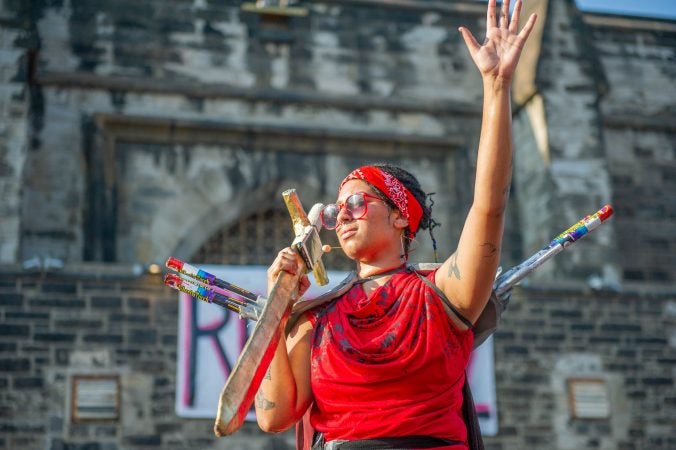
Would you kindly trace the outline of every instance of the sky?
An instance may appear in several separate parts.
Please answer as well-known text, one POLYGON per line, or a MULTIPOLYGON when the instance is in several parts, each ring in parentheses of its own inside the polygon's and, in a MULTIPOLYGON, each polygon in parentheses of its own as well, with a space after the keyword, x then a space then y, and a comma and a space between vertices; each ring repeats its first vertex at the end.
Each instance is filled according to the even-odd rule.
POLYGON ((581 9, 587 11, 597 11, 615 14, 632 15, 672 19, 676 19, 676 0, 575 0, 581 9))
MULTIPOLYGON (((665 19, 676 20, 676 0, 575 0, 581 10, 607 13, 612 14, 662 18, 665 19)), ((514 3, 512 0, 512 7, 514 3)))

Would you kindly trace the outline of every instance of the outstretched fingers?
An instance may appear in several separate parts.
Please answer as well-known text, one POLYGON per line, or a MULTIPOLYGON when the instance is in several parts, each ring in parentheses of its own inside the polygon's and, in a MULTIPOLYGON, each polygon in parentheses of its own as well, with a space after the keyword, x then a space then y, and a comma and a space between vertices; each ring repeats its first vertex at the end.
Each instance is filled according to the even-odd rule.
POLYGON ((489 0, 487 11, 486 26, 487 31, 492 28, 497 27, 496 8, 496 0, 489 0))
POLYGON ((514 9, 510 23, 509 28, 510 33, 514 34, 518 34, 518 29, 520 14, 522 7, 522 0, 517 0, 514 9))
POLYGON ((505 29, 505 30, 508 28, 509 24, 509 7, 510 1, 508 0, 503 0, 501 9, 500 22, 500 28, 505 29))
POLYGON ((472 57, 478 52, 481 46, 477 41, 473 35, 468 29, 464 27, 460 27, 459 30, 472 57))
POLYGON ((531 14, 527 22, 521 31, 518 35, 518 37, 521 42, 525 42, 533 28, 537 18, 537 14, 531 14))

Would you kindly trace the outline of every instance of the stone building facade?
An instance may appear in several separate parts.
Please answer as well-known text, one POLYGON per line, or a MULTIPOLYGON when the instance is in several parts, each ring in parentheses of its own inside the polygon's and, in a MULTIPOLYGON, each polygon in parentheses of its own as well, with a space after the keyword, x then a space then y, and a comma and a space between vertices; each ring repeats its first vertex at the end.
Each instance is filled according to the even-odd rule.
MULTIPOLYGON (((211 421, 176 417, 174 410, 177 325, 177 296, 145 269, 171 255, 198 263, 265 264, 291 239, 280 192, 296 187, 305 205, 333 200, 338 182, 351 168, 369 161, 391 161, 410 169, 434 195, 440 254, 451 253, 472 196, 472 173, 481 117, 481 84, 456 28, 464 24, 480 35, 486 7, 475 1, 373 0, 298 2, 285 9, 225 0, 1 1, 0 6, 0 437, 0 449, 292 449, 292 434, 266 435, 250 424, 230 438, 214 438, 211 421), (100 375, 116 374, 121 392, 119 421, 74 422, 70 394, 78 374, 100 375)), ((609 223, 543 267, 516 291, 494 343, 499 435, 485 439, 490 449, 676 449, 676 113, 676 22, 584 13, 570 0, 530 1, 525 5, 540 15, 514 84, 515 159, 503 261, 505 268, 532 254, 566 227, 610 202, 616 213, 609 223), (592 420, 570 416, 570 379, 602 379, 611 410, 607 418, 592 420)), ((430 239, 422 235, 413 258, 425 262, 432 259, 430 239)), ((347 263, 336 256, 328 266, 342 267, 347 263)))

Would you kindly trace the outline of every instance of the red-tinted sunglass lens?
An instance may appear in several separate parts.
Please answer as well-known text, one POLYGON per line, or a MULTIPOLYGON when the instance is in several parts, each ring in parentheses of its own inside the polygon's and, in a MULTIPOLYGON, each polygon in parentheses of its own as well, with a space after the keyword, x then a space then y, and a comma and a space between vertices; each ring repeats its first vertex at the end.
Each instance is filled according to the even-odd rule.
POLYGON ((340 207, 335 204, 330 204, 325 206, 322 210, 320 215, 323 226, 327 229, 332 230, 336 228, 337 224, 337 218, 340 211, 340 207))
POLYGON ((366 211, 366 204, 365 199, 363 193, 354 194, 347 198, 346 203, 346 208, 352 219, 360 219, 365 215, 366 211))

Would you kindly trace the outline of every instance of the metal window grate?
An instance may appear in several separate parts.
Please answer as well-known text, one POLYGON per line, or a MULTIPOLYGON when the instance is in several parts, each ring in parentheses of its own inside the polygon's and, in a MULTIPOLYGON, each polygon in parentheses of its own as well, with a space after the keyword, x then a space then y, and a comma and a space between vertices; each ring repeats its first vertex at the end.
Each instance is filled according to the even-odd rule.
POLYGON ((220 230, 207 241, 195 254, 192 261, 207 264, 246 265, 266 265, 270 264, 279 250, 288 245, 293 239, 293 233, 290 220, 286 211, 280 210, 269 210, 248 216, 231 226, 220 230))

